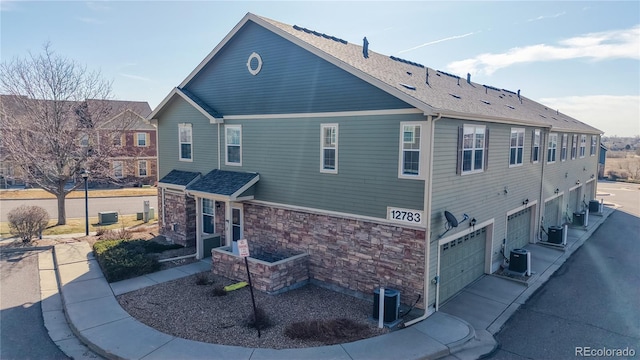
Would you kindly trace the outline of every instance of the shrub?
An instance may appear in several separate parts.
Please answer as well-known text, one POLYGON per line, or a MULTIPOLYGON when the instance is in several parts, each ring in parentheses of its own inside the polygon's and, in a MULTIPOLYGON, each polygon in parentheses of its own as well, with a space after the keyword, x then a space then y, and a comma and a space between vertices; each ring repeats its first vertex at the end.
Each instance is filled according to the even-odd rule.
POLYGON ((126 229, 124 225, 119 229, 108 229, 100 228, 95 234, 100 237, 101 240, 128 240, 132 239, 132 234, 130 230, 126 229))
POLYGON ((129 278, 146 274, 159 270, 160 264, 155 257, 150 255, 148 249, 155 249, 157 245, 148 245, 155 242, 142 240, 124 240, 103 240, 95 243, 94 246, 96 257, 105 275, 107 281, 112 282, 123 280, 129 278))
POLYGON ((302 322, 293 323, 285 328, 284 333, 287 337, 294 339, 311 340, 321 342, 328 345, 346 342, 355 341, 364 338, 363 333, 367 330, 367 326, 345 318, 321 320, 313 320, 302 322))
POLYGON ((49 215, 44 208, 37 206, 32 206, 22 205, 12 210, 8 214, 9 230, 12 235, 20 237, 23 242, 27 243, 31 241, 31 239, 39 235, 47 226, 49 218, 49 215))
POLYGON ((196 275, 195 281, 196 285, 206 285, 210 284, 210 282, 206 273, 200 273, 196 275))
POLYGON ((221 286, 218 286, 214 287, 212 292, 213 296, 217 297, 220 296, 225 296, 227 295, 227 291, 221 286))
POLYGON ((620 179, 625 180, 629 178, 629 174, 625 171, 609 170, 608 173, 609 178, 614 181, 620 179))
POLYGON ((260 330, 268 328, 271 324, 271 322, 265 311, 261 307, 256 307, 255 311, 251 312, 247 322, 247 326, 251 328, 259 329, 260 330))

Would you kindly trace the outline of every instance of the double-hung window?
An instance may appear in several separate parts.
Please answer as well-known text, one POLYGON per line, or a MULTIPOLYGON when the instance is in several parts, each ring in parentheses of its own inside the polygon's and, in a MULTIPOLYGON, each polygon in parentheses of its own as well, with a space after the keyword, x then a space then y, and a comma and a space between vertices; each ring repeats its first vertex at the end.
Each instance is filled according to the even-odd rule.
POLYGON ((572 136, 572 143, 571 154, 571 158, 573 161, 576 157, 577 153, 577 135, 575 134, 573 135, 572 136))
POLYGON ((556 133, 550 133, 549 135, 548 144, 547 163, 555 163, 556 159, 557 144, 558 138, 558 134, 556 133))
POLYGON ((591 139, 590 156, 594 156, 596 155, 597 139, 598 138, 597 135, 593 135, 592 134, 591 139))
POLYGON ((459 164, 462 175, 463 174, 479 172, 485 171, 488 142, 488 129, 482 125, 464 125, 461 129, 461 138, 459 141, 459 164))
POLYGON ((584 158, 586 153, 586 135, 581 135, 580 142, 580 158, 584 158))
POLYGON ((241 125, 225 125, 225 145, 226 151, 225 164, 229 165, 242 166, 242 130, 241 125))
POLYGON ((400 132, 400 147, 399 170, 399 178, 419 178, 422 174, 422 170, 420 165, 422 144, 422 124, 418 123, 401 123, 400 132))
POLYGON ((192 125, 189 123, 183 123, 179 125, 179 161, 193 161, 192 144, 192 125))
POLYGON ((523 165, 524 134, 525 132, 524 128, 512 128, 510 138, 510 154, 509 167, 523 165))
POLYGON ((561 161, 566 161, 567 157, 567 152, 568 138, 568 134, 562 134, 561 147, 561 161))
POLYGON ((202 232, 206 234, 213 234, 215 231, 215 201, 211 199, 202 198, 202 232))
POLYGON ((338 124, 321 124, 321 151, 320 155, 321 161, 320 168, 320 172, 337 174, 338 170, 338 124))
POLYGON ((139 147, 146 147, 147 145, 147 133, 136 133, 136 146, 139 147))
POLYGON ((537 163, 539 161, 540 153, 540 149, 541 133, 539 129, 535 129, 533 133, 532 146, 532 156, 531 158, 533 163, 537 163))
POLYGON ((113 176, 116 178, 123 178, 124 174, 123 169, 123 161, 113 161, 113 176))
POLYGON ((145 160, 139 160, 138 163, 138 176, 140 177, 144 177, 148 176, 148 162, 145 160))

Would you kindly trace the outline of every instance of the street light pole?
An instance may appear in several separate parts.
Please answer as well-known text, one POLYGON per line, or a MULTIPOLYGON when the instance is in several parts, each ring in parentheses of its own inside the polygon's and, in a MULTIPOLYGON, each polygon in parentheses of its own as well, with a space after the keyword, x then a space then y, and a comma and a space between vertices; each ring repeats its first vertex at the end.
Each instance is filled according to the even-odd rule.
POLYGON ((88 203, 88 184, 87 179, 88 181, 89 172, 85 169, 83 169, 81 173, 82 178, 84 179, 85 199, 85 235, 88 236, 89 234, 89 224, 88 203))

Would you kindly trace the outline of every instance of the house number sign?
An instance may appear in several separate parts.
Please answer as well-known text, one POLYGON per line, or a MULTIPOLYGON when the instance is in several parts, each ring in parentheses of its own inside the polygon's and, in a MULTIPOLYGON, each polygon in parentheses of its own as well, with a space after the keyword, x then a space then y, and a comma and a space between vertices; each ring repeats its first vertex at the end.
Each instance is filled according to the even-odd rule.
POLYGON ((392 221, 405 223, 417 225, 423 223, 423 211, 407 209, 402 208, 388 207, 387 212, 387 219, 392 221))

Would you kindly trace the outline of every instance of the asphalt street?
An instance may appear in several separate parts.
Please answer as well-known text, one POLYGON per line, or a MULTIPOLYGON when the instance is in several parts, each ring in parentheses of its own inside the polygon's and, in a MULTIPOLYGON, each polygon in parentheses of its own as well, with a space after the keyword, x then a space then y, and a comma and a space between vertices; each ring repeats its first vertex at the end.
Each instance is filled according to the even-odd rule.
POLYGON ((17 359, 67 359, 66 355, 60 351, 50 338, 44 326, 40 300, 40 290, 38 270, 38 251, 25 251, 23 252, 0 253, 0 277, 1 281, 0 302, 0 359, 6 360, 17 359))
POLYGON ((549 281, 517 311, 496 336, 500 344, 499 349, 491 359, 559 359, 581 357, 589 350, 593 354, 603 354, 599 358, 607 357, 605 351, 626 350, 628 355, 632 349, 634 354, 631 358, 640 357, 640 268, 640 191, 638 185, 612 184, 597 187, 601 193, 606 187, 612 194, 605 196, 605 202, 615 202, 622 207, 611 215, 592 236, 552 277, 549 281))
MULTIPOLYGON (((150 206, 157 210, 157 196, 138 196, 134 197, 98 198, 89 198, 89 217, 97 217, 99 212, 112 211, 116 211, 122 215, 133 214, 143 211, 143 202, 146 200, 150 201, 150 206)), ((0 200, 0 221, 3 222, 7 221, 7 214, 14 208, 24 205, 36 205, 45 208, 52 219, 57 219, 57 199, 38 199, 36 200, 0 200)), ((83 198, 79 199, 66 199, 65 205, 67 218, 85 218, 85 201, 83 198)))

